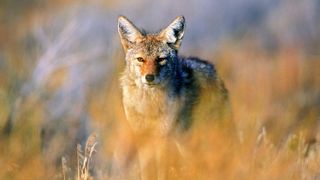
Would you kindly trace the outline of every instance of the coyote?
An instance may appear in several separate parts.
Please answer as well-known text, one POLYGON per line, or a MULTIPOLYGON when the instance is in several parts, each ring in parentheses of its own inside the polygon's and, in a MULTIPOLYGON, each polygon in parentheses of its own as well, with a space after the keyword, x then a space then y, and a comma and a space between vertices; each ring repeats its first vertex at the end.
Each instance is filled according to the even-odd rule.
POLYGON ((123 97, 123 104, 126 117, 129 124, 134 134, 142 138, 155 138, 164 139, 173 134, 180 134, 189 129, 196 119, 203 121, 220 121, 230 114, 228 94, 223 82, 217 74, 214 65, 206 61, 193 57, 187 58, 178 56, 178 52, 184 35, 185 23, 185 18, 182 16, 177 17, 169 26, 157 33, 151 34, 139 29, 129 20, 123 16, 118 17, 118 30, 123 48, 125 53, 126 66, 121 78, 121 85, 123 97))
POLYGON ((178 56, 178 51, 184 35, 185 23, 185 18, 182 16, 177 17, 169 26, 158 33, 154 34, 148 34, 140 30, 124 16, 120 16, 118 20, 118 29, 122 45, 125 51, 126 57, 126 67, 121 78, 121 85, 123 93, 123 103, 127 119, 134 132, 139 134, 144 133, 149 133, 153 135, 165 136, 177 130, 179 131, 188 129, 193 122, 191 121, 197 116, 210 112, 211 116, 206 118, 219 120, 223 116, 229 111, 228 93, 222 81, 218 76, 214 66, 208 62, 194 58, 186 58, 178 56), (198 110, 197 106, 201 106, 201 104, 207 104, 198 110))

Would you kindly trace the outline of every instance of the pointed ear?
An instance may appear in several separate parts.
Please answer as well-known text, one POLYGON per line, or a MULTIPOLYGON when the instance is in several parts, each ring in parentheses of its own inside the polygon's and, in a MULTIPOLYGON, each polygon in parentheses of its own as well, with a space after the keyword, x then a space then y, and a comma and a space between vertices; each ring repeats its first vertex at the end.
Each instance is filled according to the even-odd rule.
POLYGON ((160 32, 159 35, 162 39, 170 45, 176 50, 178 50, 181 44, 183 38, 185 25, 185 19, 183 16, 179 16, 167 27, 160 32))
POLYGON ((127 50, 130 46, 131 45, 139 41, 143 36, 142 34, 136 26, 129 20, 127 18, 123 16, 119 16, 118 21, 118 31, 121 41, 123 47, 126 52, 127 50))

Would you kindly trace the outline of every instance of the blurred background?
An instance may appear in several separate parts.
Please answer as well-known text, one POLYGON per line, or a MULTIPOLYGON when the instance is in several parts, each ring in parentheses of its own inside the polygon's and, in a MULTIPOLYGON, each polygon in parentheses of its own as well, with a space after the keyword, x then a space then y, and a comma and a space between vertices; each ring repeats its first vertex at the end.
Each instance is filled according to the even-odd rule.
MULTIPOLYGON (((320 177, 320 147, 318 143, 320 136, 320 0, 203 0, 149 1, 145 0, 127 1, 103 0, 58 0, 54 1, 32 0, 2 0, 0 6, 0 179, 40 179, 47 177, 46 169, 60 164, 60 156, 76 154, 76 143, 84 143, 90 133, 95 132, 99 134, 99 148, 102 164, 107 164, 114 151, 120 122, 125 122, 121 105, 121 94, 118 83, 120 73, 124 66, 124 55, 117 33, 117 17, 124 14, 137 25, 151 32, 155 32, 168 25, 177 15, 184 15, 187 23, 184 39, 179 53, 188 56, 196 56, 214 63, 229 90, 234 117, 241 143, 238 147, 225 146, 224 137, 208 132, 191 137, 190 149, 196 156, 190 157, 187 168, 193 171, 178 171, 180 165, 174 165, 169 179, 206 179, 210 178, 245 179, 269 178, 284 179, 316 179, 320 177), (200 143, 203 136, 209 141, 204 149, 200 143)), ((96 168, 101 179, 108 177, 108 168, 96 168)), ((60 169, 52 171, 55 178, 59 177, 60 169)), ((70 169, 75 172, 76 166, 70 162, 70 169)))

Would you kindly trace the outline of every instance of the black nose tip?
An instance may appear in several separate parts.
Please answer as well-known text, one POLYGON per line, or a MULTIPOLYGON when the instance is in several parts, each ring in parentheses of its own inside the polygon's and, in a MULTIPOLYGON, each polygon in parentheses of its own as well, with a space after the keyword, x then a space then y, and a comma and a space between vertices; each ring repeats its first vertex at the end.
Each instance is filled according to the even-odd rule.
POLYGON ((155 79, 154 75, 150 74, 147 74, 145 77, 147 82, 151 82, 155 79))

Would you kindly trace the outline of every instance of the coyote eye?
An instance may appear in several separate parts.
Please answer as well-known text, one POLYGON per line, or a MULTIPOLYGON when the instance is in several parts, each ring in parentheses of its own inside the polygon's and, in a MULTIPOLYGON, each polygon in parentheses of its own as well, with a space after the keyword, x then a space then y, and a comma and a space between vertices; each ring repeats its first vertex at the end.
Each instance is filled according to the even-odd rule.
POLYGON ((142 57, 138 57, 135 59, 139 62, 145 62, 145 61, 142 57))
POLYGON ((157 58, 157 60, 156 60, 160 65, 164 65, 166 63, 167 59, 168 58, 157 58))

